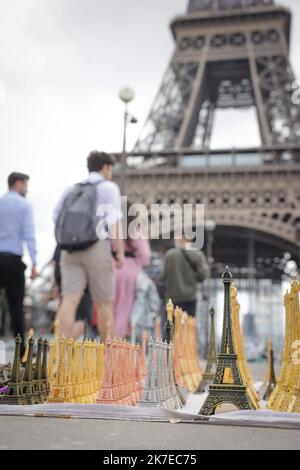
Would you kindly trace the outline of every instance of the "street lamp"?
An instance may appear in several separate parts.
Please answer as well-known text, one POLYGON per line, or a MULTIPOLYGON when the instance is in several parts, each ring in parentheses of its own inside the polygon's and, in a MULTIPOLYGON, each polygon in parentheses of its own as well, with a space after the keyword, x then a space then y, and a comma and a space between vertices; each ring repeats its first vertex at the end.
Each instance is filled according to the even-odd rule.
MULTIPOLYGON (((208 266, 208 278, 207 301, 208 306, 207 313, 212 306, 211 304, 212 290, 212 275, 213 253, 213 235, 216 228, 216 223, 213 219, 209 219, 205 221, 205 229, 207 236, 207 246, 206 246, 208 266)), ((205 331, 205 351, 207 356, 208 345, 209 329, 208 315, 206 316, 205 331)))
POLYGON ((134 100, 135 94, 132 89, 128 87, 123 87, 119 93, 119 97, 124 104, 124 119, 123 142, 122 157, 121 180, 121 185, 120 183, 122 194, 125 194, 126 186, 127 161, 127 153, 126 149, 127 139, 127 127, 128 123, 135 124, 138 122, 137 119, 130 115, 128 111, 128 104, 134 100))

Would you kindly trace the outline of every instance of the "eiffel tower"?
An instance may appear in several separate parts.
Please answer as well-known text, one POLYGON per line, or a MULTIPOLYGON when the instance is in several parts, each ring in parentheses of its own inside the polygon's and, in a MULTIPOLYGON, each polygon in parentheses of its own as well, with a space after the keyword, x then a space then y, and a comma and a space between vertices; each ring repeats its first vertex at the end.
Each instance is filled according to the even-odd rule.
MULTIPOLYGON (((289 59, 291 12, 270 0, 190 0, 185 14, 174 19, 170 25, 175 42, 175 50, 144 127, 133 151, 129 153, 127 176, 128 198, 134 202, 146 204, 205 204, 205 216, 218 224, 214 234, 213 253, 214 258, 213 277, 217 278, 222 274, 224 266, 230 263, 235 271, 235 278, 245 278, 242 273, 247 268, 255 280, 268 278, 281 284, 283 255, 288 252, 298 263, 300 244, 300 107, 294 100, 295 77, 289 59), (213 150, 210 145, 216 111, 227 109, 244 109, 255 107, 260 131, 261 145, 257 147, 213 150)), ((231 133, 235 131, 233 119, 231 133)))
POLYGON ((238 363, 238 359, 235 348, 234 343, 232 327, 232 318, 230 292, 230 288, 232 281, 232 276, 228 269, 223 275, 224 293, 224 314, 222 340, 220 353, 218 356, 217 368, 213 383, 209 388, 209 394, 199 414, 208 416, 214 414, 217 406, 225 403, 233 405, 242 410, 254 410, 253 406, 247 394, 247 390, 246 386, 243 382, 238 363), (225 373, 228 368, 232 370, 233 383, 224 383, 225 373))
POLYGON ((211 324, 210 333, 208 347, 207 362, 204 374, 201 382, 197 391, 199 393, 205 392, 208 386, 213 380, 215 375, 215 371, 217 363, 216 335, 215 334, 215 311, 212 307, 209 312, 210 318, 210 326, 211 324))
POLYGON ((292 104, 292 84, 295 80, 288 58, 290 15, 288 10, 275 6, 273 0, 190 0, 187 15, 175 19, 171 26, 176 43, 176 50, 156 100, 151 111, 143 133, 135 148, 141 151, 153 151, 181 149, 209 149, 214 117, 216 109, 237 108, 256 106, 262 142, 266 146, 279 145, 300 145, 300 107, 292 104), (278 120, 283 122, 278 127, 278 120))

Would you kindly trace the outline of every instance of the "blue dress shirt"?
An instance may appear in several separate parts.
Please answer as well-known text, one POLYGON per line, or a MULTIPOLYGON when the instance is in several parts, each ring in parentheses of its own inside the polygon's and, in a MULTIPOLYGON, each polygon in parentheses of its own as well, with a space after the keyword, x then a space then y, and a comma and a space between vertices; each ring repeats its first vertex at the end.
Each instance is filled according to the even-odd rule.
POLYGON ((10 191, 0 199, 0 253, 8 253, 23 256, 23 245, 26 244, 33 264, 36 264, 36 244, 32 209, 30 203, 16 191, 10 191))

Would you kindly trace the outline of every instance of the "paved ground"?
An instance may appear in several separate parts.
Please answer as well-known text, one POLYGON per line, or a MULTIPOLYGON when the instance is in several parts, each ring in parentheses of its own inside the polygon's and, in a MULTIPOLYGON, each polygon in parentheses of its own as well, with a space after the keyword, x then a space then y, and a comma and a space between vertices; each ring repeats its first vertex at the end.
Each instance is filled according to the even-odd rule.
MULTIPOLYGON (((150 450, 154 449, 159 450, 235 449, 300 449, 300 431, 270 429, 231 427, 194 424, 178 424, 144 423, 93 420, 80 420, 16 417, 0 417, 0 450, 9 449, 53 449, 124 450, 150 450)), ((266 365, 255 365, 252 369, 256 378, 261 379, 266 365)))
POLYGON ((78 450, 86 449, 91 450, 138 450, 142 449, 149 450, 185 450, 222 449, 266 449, 270 450, 279 449, 300 449, 300 431, 241 428, 192 424, 187 425, 181 424, 176 425, 155 423, 141 423, 89 420, 69 420, 38 418, 8 417, 0 417, 0 450, 11 449, 42 449, 59 450, 63 449, 78 450))

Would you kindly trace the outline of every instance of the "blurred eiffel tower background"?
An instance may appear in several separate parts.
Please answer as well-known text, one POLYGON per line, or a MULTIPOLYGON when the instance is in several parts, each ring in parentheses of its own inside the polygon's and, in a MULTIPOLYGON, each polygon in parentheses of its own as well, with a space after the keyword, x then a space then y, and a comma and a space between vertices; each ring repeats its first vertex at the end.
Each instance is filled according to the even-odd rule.
MULTIPOLYGON (((185 14, 174 19, 170 25, 175 42, 175 50, 144 127, 133 151, 128 154, 126 173, 128 196, 132 201, 146 203, 202 203, 206 205, 207 232, 205 247, 211 262, 211 298, 216 299, 220 288, 218 280, 225 265, 229 265, 241 293, 242 305, 246 306, 244 324, 246 337, 255 338, 255 348, 263 349, 269 336, 279 352, 281 348, 283 335, 282 282, 298 270, 300 250, 300 107, 293 98, 295 79, 289 59, 291 12, 286 8, 277 5, 271 0, 190 0, 185 14), (216 112, 228 109, 255 109, 262 143, 248 148, 227 148, 212 151, 211 144, 216 112)), ((233 118, 231 132, 235 134, 235 122, 233 118)), ((153 243, 153 248, 159 250, 158 244, 153 243)))

